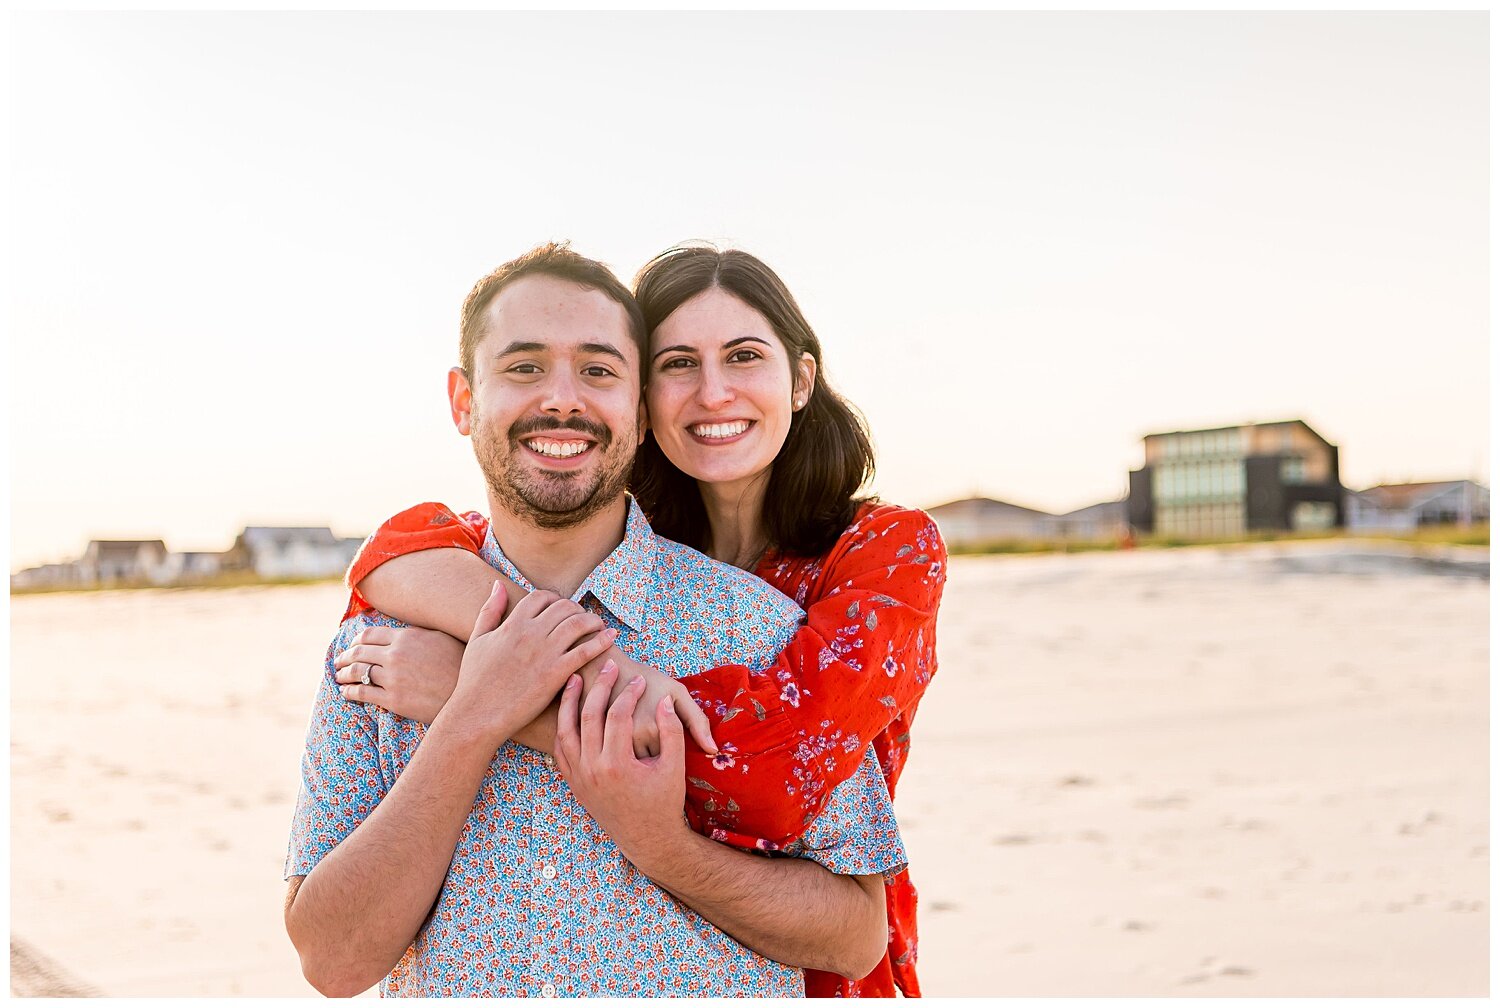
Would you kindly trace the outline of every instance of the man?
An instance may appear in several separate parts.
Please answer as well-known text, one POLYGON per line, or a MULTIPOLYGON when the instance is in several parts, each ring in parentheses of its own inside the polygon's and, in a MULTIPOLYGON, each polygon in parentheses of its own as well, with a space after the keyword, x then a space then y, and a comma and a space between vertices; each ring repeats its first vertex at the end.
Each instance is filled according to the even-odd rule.
POLYGON ((631 752, 630 723, 642 685, 634 682, 606 712, 614 671, 608 669, 584 699, 574 671, 613 641, 634 658, 680 674, 728 660, 766 666, 794 631, 799 612, 760 580, 654 536, 624 488, 635 449, 645 434, 639 375, 646 333, 637 307, 608 269, 560 247, 545 246, 496 270, 471 292, 479 337, 448 381, 454 424, 470 438, 488 487, 492 527, 484 557, 532 593, 501 623, 505 597, 497 589, 478 617, 453 695, 429 728, 341 698, 332 661, 365 626, 394 624, 381 616, 347 619, 330 649, 309 733, 287 864, 287 926, 309 980, 326 995, 352 995, 382 979, 384 994, 525 996, 579 994, 800 996, 802 966, 862 976, 880 957, 886 940, 881 875, 906 861, 874 757, 835 794, 793 858, 766 859, 722 846, 688 831, 683 819, 682 727, 667 703, 656 710, 662 755, 638 761, 631 752), (543 713, 564 684, 555 736, 569 786, 553 758, 508 738, 550 747, 543 713))

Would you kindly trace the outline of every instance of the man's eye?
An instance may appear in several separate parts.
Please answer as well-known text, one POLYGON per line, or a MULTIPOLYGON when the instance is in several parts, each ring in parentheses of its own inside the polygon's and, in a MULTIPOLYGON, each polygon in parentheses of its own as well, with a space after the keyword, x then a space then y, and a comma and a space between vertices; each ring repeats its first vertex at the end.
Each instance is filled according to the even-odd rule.
POLYGON ((600 365, 592 365, 584 368, 584 374, 589 377, 598 378, 613 377, 615 372, 604 366, 600 365))
POLYGON ((541 374, 541 368, 533 363, 523 362, 514 365, 507 369, 507 373, 524 374, 541 374))

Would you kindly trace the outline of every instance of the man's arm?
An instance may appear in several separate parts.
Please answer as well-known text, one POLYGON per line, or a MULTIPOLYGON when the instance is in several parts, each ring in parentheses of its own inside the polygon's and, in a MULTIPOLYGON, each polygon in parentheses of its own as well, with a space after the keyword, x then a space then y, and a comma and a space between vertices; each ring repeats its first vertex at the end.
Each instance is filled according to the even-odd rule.
MULTIPOLYGON (((497 589, 480 612, 452 699, 435 721, 388 795, 304 876, 290 878, 285 915, 288 932, 300 955, 305 976, 320 991, 331 996, 349 996, 363 991, 387 974, 413 940, 439 895, 458 840, 492 758, 503 741, 549 702, 564 678, 595 654, 599 618, 548 592, 535 592, 496 631, 505 598, 497 589)), ((314 719, 333 719, 332 731, 322 733, 341 752, 320 754, 332 762, 344 758, 338 716, 348 712, 326 676, 314 719)), ((340 795, 336 804, 348 810, 357 796, 340 795)), ((299 806, 298 826, 312 830, 299 806)))
POLYGON ((883 877, 879 875, 842 876, 813 861, 795 857, 765 858, 722 845, 691 831, 684 822, 681 831, 670 841, 633 848, 628 858, 645 875, 745 947, 783 964, 835 973, 852 980, 866 976, 877 966, 887 947, 887 920, 883 877))
POLYGON ((682 726, 665 700, 654 710, 662 740, 662 755, 638 761, 631 750, 629 732, 642 684, 633 682, 605 709, 616 670, 608 666, 580 708, 581 680, 572 676, 563 691, 558 722, 558 766, 582 804, 614 840, 624 856, 643 873, 735 940, 768 958, 794 966, 834 972, 850 978, 864 977, 878 964, 887 943, 884 891, 880 875, 839 875, 810 860, 788 857, 766 858, 729 848, 690 831, 681 813, 684 791, 682 726))
POLYGON ((460 719, 439 717, 394 786, 366 820, 332 850, 304 877, 290 878, 285 917, 288 934, 299 953, 305 977, 317 990, 330 997, 349 997, 366 990, 387 974, 411 943, 438 897, 458 840, 497 745, 490 735, 453 722, 460 719))

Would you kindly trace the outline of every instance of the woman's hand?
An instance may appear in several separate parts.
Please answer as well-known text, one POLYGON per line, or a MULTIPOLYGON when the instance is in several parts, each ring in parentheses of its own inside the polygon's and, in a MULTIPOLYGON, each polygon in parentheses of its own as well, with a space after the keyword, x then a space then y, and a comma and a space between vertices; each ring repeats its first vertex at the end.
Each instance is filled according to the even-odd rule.
MULTIPOLYGON (((719 749, 712 735, 708 717, 692 698, 687 688, 674 678, 646 664, 637 662, 615 649, 604 656, 615 662, 618 669, 608 699, 611 706, 624 694, 632 677, 641 676, 644 684, 633 710, 633 750, 637 760, 661 754, 659 726, 656 710, 663 699, 669 699, 674 713, 693 740, 708 754, 717 754, 719 749)), ((583 671, 583 688, 588 691, 600 677, 583 671)))
POLYGON ((369 627, 359 633, 353 645, 335 658, 336 682, 340 683, 342 696, 352 701, 372 704, 397 715, 430 725, 453 693, 464 652, 464 644, 443 632, 418 628, 369 627))

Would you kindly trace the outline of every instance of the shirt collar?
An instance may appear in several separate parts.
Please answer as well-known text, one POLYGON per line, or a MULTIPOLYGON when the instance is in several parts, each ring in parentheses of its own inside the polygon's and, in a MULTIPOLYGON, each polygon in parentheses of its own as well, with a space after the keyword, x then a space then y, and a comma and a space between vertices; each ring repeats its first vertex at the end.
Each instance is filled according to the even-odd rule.
MULTIPOLYGON (((628 508, 624 538, 589 575, 571 598, 579 603, 590 593, 622 623, 635 630, 642 629, 651 592, 649 572, 654 569, 658 545, 654 534, 634 498, 627 494, 628 508)), ((522 575, 501 549, 495 537, 492 522, 480 554, 486 561, 530 592, 536 587, 522 575)))

